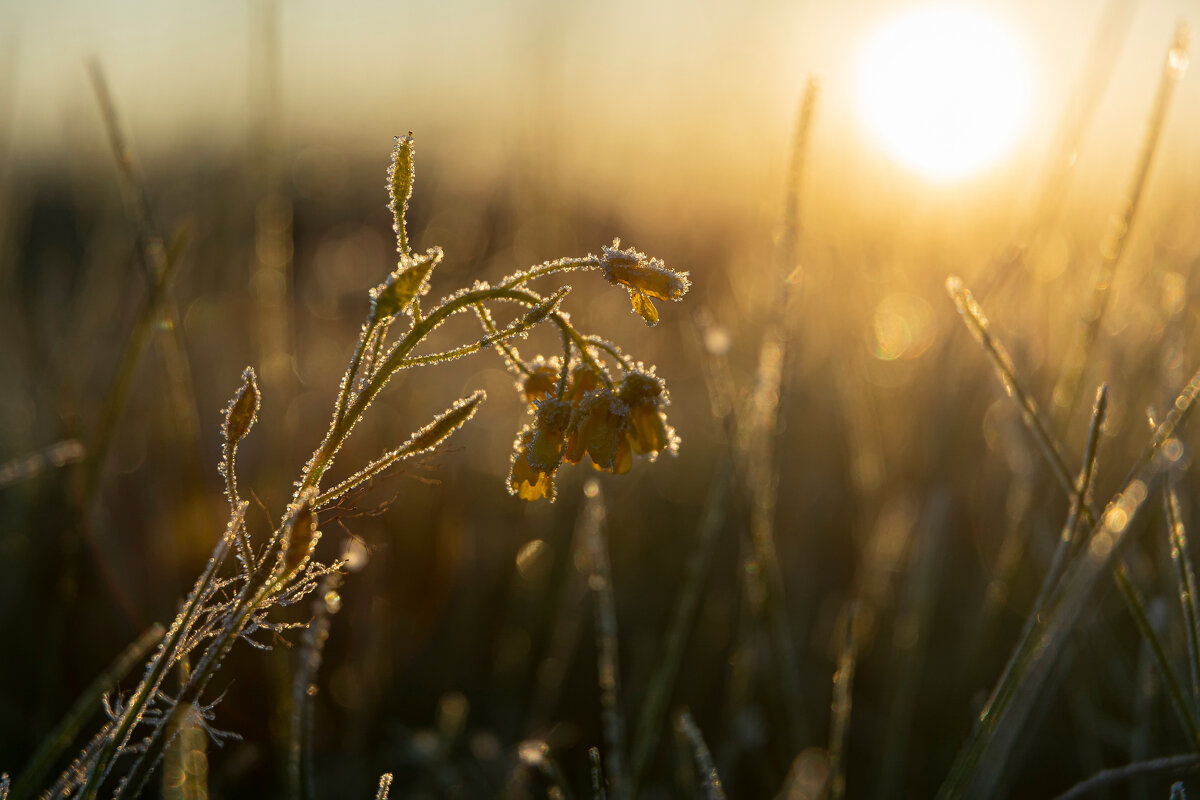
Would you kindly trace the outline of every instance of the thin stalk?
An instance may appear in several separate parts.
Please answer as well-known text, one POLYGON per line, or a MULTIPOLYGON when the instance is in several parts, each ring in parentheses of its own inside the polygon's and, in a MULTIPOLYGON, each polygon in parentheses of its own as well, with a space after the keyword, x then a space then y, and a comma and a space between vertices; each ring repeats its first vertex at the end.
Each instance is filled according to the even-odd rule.
POLYGON ((855 623, 857 614, 857 603, 851 602, 845 612, 843 643, 833 681, 833 698, 831 712, 829 753, 831 761, 831 773, 829 791, 829 800, 841 800, 845 796, 846 784, 845 765, 848 734, 851 719, 853 682, 856 665, 855 623))
MULTIPOLYGON (((1063 455, 1035 401, 1023 388, 1016 375, 1012 361, 1003 345, 991 335, 987 318, 970 292, 956 276, 947 279, 947 288, 954 300, 963 320, 992 361, 995 371, 1006 391, 1018 403, 1022 421, 1037 445, 1043 459, 1062 488, 1072 497, 1076 491, 1076 486, 1068 474, 1063 455)), ((1169 660, 1158 657, 1168 650, 1153 628, 1139 626, 1139 630, 1151 639, 1151 651, 1155 654, 1157 666, 1166 683, 1175 685, 1179 683, 1174 667, 1169 660)), ((1148 618, 1144 602, 1130 590, 1130 585, 1114 572, 1113 577, 1127 607, 1135 618, 1148 618)), ((1096 510, 1085 501, 1079 508, 1080 523, 1089 530, 1093 529, 1098 518, 1096 510)), ((1176 708, 1186 718, 1185 729, 1200 729, 1200 719, 1188 708, 1176 708)), ((1160 427, 1150 447, 1143 451, 1142 460, 1151 458, 1164 441, 1158 438, 1160 427)), ((1195 375, 1176 402, 1181 402, 1196 381, 1195 375)), ((1140 460, 1134 471, 1143 465, 1140 460)), ((1177 406, 1171 414, 1179 412, 1177 406)))
POLYGON ((247 505, 244 501, 231 518, 224 535, 219 543, 179 614, 176 618, 133 695, 129 699, 112 733, 103 744, 81 794, 82 800, 95 800, 101 784, 107 777, 115 759, 125 747, 131 737, 134 726, 140 722, 147 705, 157 693, 167 671, 177 660, 180 643, 185 640, 200 609, 209 594, 215 577, 242 525, 247 505))
POLYGON ((691 716, 690 711, 684 708, 679 713, 676 719, 677 730, 686 738, 690 746, 697 770, 699 771, 705 800, 725 800, 725 795, 720 778, 708 747, 704 740, 701 732, 691 716))
MULTIPOLYGON (((1059 541, 1053 561, 1011 654, 992 693, 980 713, 978 726, 960 755, 952 775, 958 772, 966 773, 976 767, 986 745, 1005 714, 1017 690, 1023 671, 1027 667, 1037 640, 1035 633, 1050 598, 1058 587, 1070 553, 1079 537, 1079 522, 1095 477, 1096 441, 1107 407, 1107 389, 1102 385, 1098 391, 1089 440, 1076 488, 1071 492, 1071 505, 1059 541)), ((1144 617, 1140 600, 1133 613, 1136 619, 1144 617)))
POLYGON ((595 269, 601 266, 599 259, 591 256, 577 258, 564 258, 516 273, 499 284, 497 288, 506 289, 516 287, 540 277, 560 272, 564 272, 576 269, 595 269))
POLYGON ((312 760, 313 705, 309 689, 315 685, 316 675, 321 663, 324 646, 330 631, 331 615, 337 609, 331 606, 331 593, 335 594, 341 583, 341 574, 331 573, 324 578, 312 604, 313 616, 305 629, 292 682, 291 708, 289 718, 288 763, 288 797, 310 800, 316 796, 312 760))
POLYGON ((1154 662, 1172 705, 1182 724, 1190 742, 1200 753, 1200 724, 1194 719, 1193 705, 1188 700, 1182 683, 1174 673, 1164 674, 1163 665, 1171 663, 1161 637, 1156 633, 1154 623, 1145 611, 1146 606, 1139 593, 1130 580, 1126 569, 1121 565, 1116 572, 1116 580, 1123 589, 1123 593, 1138 598, 1139 603, 1131 608, 1135 624, 1143 637, 1149 645, 1154 662))
MULTIPOLYGON (((178 696, 150 734, 143 740, 140 755, 114 795, 114 800, 126 797, 136 797, 142 790, 151 773, 157 765, 169 740, 168 732, 175 726, 188 707, 198 702, 200 697, 234 643, 246 628, 254 614, 262 608, 264 601, 290 578, 290 574, 275 572, 270 580, 264 582, 252 593, 253 584, 248 582, 239 595, 237 606, 241 611, 215 636, 178 696)), ((95 795, 94 791, 84 795, 83 800, 92 800, 95 795)))
POLYGON ((335 404, 334 420, 335 424, 343 420, 350 397, 354 392, 360 366, 364 357, 365 352, 380 323, 377 319, 372 316, 361 330, 359 340, 340 387, 335 404))
POLYGON ((793 749, 798 751, 805 727, 798 665, 783 577, 775 542, 775 518, 778 489, 778 465, 775 444, 785 383, 784 370, 788 349, 788 307, 794 283, 790 278, 797 267, 800 229, 800 188, 803 181, 812 121, 820 85, 810 78, 799 109, 784 190, 782 234, 778 251, 778 279, 767 314, 767 328, 760 346, 756 384, 749 414, 751 421, 740 437, 739 448, 743 463, 739 465, 749 514, 748 521, 755 559, 760 567, 749 574, 762 583, 763 610, 768 628, 776 676, 779 683, 793 749))
POLYGON ((575 346, 584 362, 596 372, 608 388, 612 388, 613 384, 607 370, 596 359, 589 350, 589 342, 575 330, 561 314, 553 314, 553 320, 563 333, 575 346))
POLYGON ((632 370, 636 367, 631 359, 611 344, 598 336, 585 336, 581 339, 588 344, 597 347, 610 355, 620 364, 622 369, 628 371, 632 370))
POLYGON ((1137 762, 1114 768, 1104 770, 1077 784, 1067 791, 1057 796, 1054 800, 1076 800, 1119 783, 1127 782, 1138 777, 1166 772, 1173 773, 1192 771, 1200 767, 1200 755, 1192 754, 1182 754, 1145 761, 1137 762))
POLYGON ((718 465, 702 512, 696 544, 688 563, 684 580, 677 599, 671 623, 667 631, 663 652, 647 689, 633 741, 630 797, 636 797, 659 742, 668 704, 677 681, 685 649, 694 627, 710 572, 715 545, 726 519, 732 472, 731 464, 726 458, 718 465))
POLYGON ((604 786, 603 766, 600 755, 599 749, 595 747, 590 747, 588 751, 589 759, 591 766, 591 784, 593 800, 606 800, 606 794, 604 786))
POLYGON ((1062 431, 1073 413, 1084 374, 1107 307, 1116 271, 1122 262, 1164 128, 1164 124, 1174 89, 1186 70, 1190 31, 1186 24, 1179 23, 1167 51, 1153 104, 1130 183, 1119 209, 1111 218, 1101 248, 1101 257, 1093 276, 1090 301, 1078 324, 1074 340, 1053 393, 1053 420, 1056 430, 1062 431))
POLYGON ((606 748, 609 789, 614 800, 624 800, 630 796, 628 791, 630 784, 626 766, 625 745, 625 721, 621 706, 616 612, 605 532, 606 520, 604 504, 598 483, 592 480, 585 489, 586 499, 580 521, 582 540, 589 550, 589 586, 592 590, 595 613, 598 680, 600 691, 601 711, 606 748))
POLYGON ((994 703, 982 714, 969 742, 964 746, 938 796, 945 799, 988 794, 1005 765, 1007 755, 1020 725, 1047 680, 1070 631, 1084 611, 1101 574, 1107 569, 1112 573, 1144 636, 1152 644, 1160 670, 1191 742, 1200 750, 1200 731, 1190 706, 1178 704, 1183 692, 1156 633, 1149 627, 1143 600, 1137 595, 1116 558, 1137 514, 1145 500, 1151 484, 1163 467, 1157 456, 1161 448, 1185 420, 1200 392, 1200 369, 1179 394, 1167 419, 1159 426, 1130 471, 1122 490, 1109 502, 1077 557, 1070 562, 1043 615, 1037 619, 1030 635, 1018 645, 1019 661, 1012 669, 1003 703, 994 703))
MULTIPOLYGON (((303 477, 297 486, 293 499, 298 498, 307 489, 318 487, 321 479, 336 454, 365 411, 395 372, 404 367, 406 357, 425 337, 450 316, 479 302, 490 300, 507 300, 535 308, 549 301, 537 295, 526 291, 489 288, 469 291, 445 301, 429 315, 413 325, 402 339, 393 346, 367 386, 355 397, 340 419, 335 418, 326 437, 306 466, 303 477)), ((562 290, 550 299, 562 296, 562 290)))
MULTIPOLYGON (((153 212, 147 189, 135 170, 131 151, 119 123, 114 104, 98 60, 92 59, 87 62, 87 68, 116 164, 126 205, 137 235, 140 258, 150 290, 144 309, 153 311, 151 321, 156 327, 160 321, 167 335, 158 339, 168 376, 169 386, 168 396, 175 419, 182 427, 193 468, 201 475, 199 440, 199 417, 191 372, 179 325, 179 314, 170 295, 169 281, 180 254, 178 242, 169 247, 153 212)), ((94 468, 98 474, 108 447, 107 440, 102 448, 92 447, 97 462, 94 468)), ((139 360, 142 346, 133 355, 134 364, 139 360)), ((85 498, 96 488, 93 481, 85 498)), ((131 336, 129 347, 136 342, 131 336)))
MULTIPOLYGON (((525 364, 514 347, 506 341, 495 341, 495 346, 498 352, 508 365, 515 369, 519 373, 529 377, 534 373, 525 364)), ((487 334, 495 336, 499 329, 486 306, 481 303, 476 303, 473 308, 487 334)))
POLYGON ((27 455, 15 458, 0 464, 0 488, 17 482, 35 477, 49 469, 56 469, 76 463, 86 458, 86 451, 82 443, 76 439, 65 439, 27 455))
POLYGON ((1173 475, 1168 477, 1163 488, 1164 509, 1170 544, 1170 553, 1179 584, 1179 598, 1184 618, 1189 658, 1189 668, 1192 684, 1192 704, 1200 704, 1200 615, 1197 611, 1197 584, 1189 551, 1186 528, 1182 520, 1179 500, 1173 475))
POLYGON ((885 743, 878 765, 877 800, 900 796, 905 781, 910 742, 913 737, 912 719, 920 697, 919 686, 924 664, 929 656, 929 638, 941 583, 945 558, 945 540, 950 523, 951 493, 946 487, 939 487, 929 494, 924 507, 895 619, 890 670, 893 675, 886 725, 885 743))
POLYGON ((136 665, 154 645, 162 640, 165 630, 160 624, 155 623, 124 649, 117 657, 84 691, 52 731, 45 737, 24 771, 12 786, 9 796, 10 800, 22 800, 27 797, 32 797, 50 770, 64 752, 88 718, 99 706, 103 697, 114 689, 118 681, 136 665))

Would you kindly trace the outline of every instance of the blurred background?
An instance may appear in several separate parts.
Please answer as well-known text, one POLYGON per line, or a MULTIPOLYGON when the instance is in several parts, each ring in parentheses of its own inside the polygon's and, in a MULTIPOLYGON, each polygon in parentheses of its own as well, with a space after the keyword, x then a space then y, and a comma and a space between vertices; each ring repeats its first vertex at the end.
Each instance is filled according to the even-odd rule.
MULTIPOLYGON (((997 676, 1035 595, 1067 507, 942 286, 951 272, 975 287, 1028 388, 1048 409, 1080 318, 1091 307, 1096 266, 1115 263, 1103 319, 1075 407, 1058 430, 1075 468, 1096 383, 1111 383, 1096 501, 1107 500, 1146 438, 1145 408, 1165 408, 1196 365, 1200 90, 1181 47, 1164 69, 1179 19, 1199 16, 1186 0, 964 3, 1009 35, 1028 74, 1013 132, 984 164, 951 179, 897 160, 864 111, 863 56, 873 33, 921 3, 548 2, 217 1, 201 4, 0 0, 0 465, 1 622, 9 655, 0 666, 0 768, 15 773, 81 690, 150 622, 169 620, 222 529, 219 414, 249 364, 262 376, 263 412, 240 457, 242 483, 262 504, 251 516, 261 534, 282 511, 301 466, 321 438, 372 287, 395 265, 384 176, 394 135, 414 131, 418 168, 409 224, 415 247, 446 250, 430 298, 546 260, 598 251, 615 237, 692 274, 693 291, 652 330, 630 312, 626 294, 593 274, 580 276, 565 306, 582 329, 608 336, 667 380, 681 453, 601 482, 608 511, 626 714, 636 721, 729 439, 712 386, 733 386, 732 418, 746 419, 774 303, 787 287, 785 375, 770 436, 779 467, 774 525, 801 702, 789 709, 746 578, 748 509, 729 504, 671 706, 690 706, 732 797, 773 796, 803 748, 828 748, 832 683, 847 602, 859 602, 858 665, 846 758, 849 796, 924 796, 934 793, 997 676), (178 255, 164 315, 140 319, 150 293, 135 224, 86 63, 102 69, 155 225, 178 255), (809 79, 820 79, 799 188, 798 245, 781 248, 789 157, 809 79), (25 468, 13 466, 59 442, 74 442, 25 468), (1140 160, 1154 147, 1132 215, 1140 160)), ((511 377, 491 354, 398 379, 340 457, 343 470, 373 458, 476 387, 490 400, 444 452, 407 467, 323 528, 330 557, 352 536, 366 560, 346 581, 316 684, 317 789, 322 796, 367 796, 381 771, 397 773, 393 797, 543 796, 542 777, 519 764, 518 743, 541 739, 582 796, 589 786, 587 747, 602 744, 591 611, 575 551, 585 466, 562 470, 558 503, 526 504, 504 490, 513 436, 528 419, 511 377)), ((1004 786, 1015 796, 1052 795, 1100 768, 1185 747, 1127 614, 1107 591, 1074 647, 1004 786)), ((208 754, 215 797, 281 796, 293 648, 238 652, 225 672, 216 724, 246 737, 208 754)), ((1126 558, 1171 642, 1182 643, 1160 511, 1151 503, 1126 558)), ((680 755, 668 727, 646 783, 648 796, 677 796, 680 755)), ((945 74, 988 64, 989 43, 975 40, 945 74)), ((556 337, 543 332, 520 344, 524 356, 556 352, 556 337)), ((1181 491, 1190 521, 1197 480, 1185 473, 1181 491)), ((1164 797, 1166 777, 1135 788, 1164 797)))

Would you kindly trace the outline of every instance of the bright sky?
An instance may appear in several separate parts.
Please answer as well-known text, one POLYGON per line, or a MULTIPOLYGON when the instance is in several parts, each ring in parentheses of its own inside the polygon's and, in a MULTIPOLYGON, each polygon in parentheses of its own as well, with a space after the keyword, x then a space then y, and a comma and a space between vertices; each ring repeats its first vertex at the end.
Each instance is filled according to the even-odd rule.
MULTIPOLYGON (((521 142, 550 157, 570 151, 583 174, 613 172, 605 166, 620 158, 646 178, 726 170, 770 182, 784 154, 796 103, 808 74, 820 72, 823 83, 817 148, 825 147, 828 169, 843 169, 864 157, 855 148, 871 148, 853 114, 853 72, 863 40, 879 21, 920 4, 870 0, 840 3, 722 0, 626 0, 478 2, 447 0, 417 2, 280 0, 285 128, 294 148, 313 141, 329 145, 389 147, 392 134, 414 129, 424 146, 445 147, 482 162, 501 159, 521 142)), ((140 147, 167 149, 182 142, 211 139, 241 146, 248 121, 255 0, 207 0, 203 3, 150 3, 132 0, 0 0, 0 121, 8 113, 17 156, 34 146, 68 146, 98 124, 81 60, 94 53, 104 65, 123 117, 140 147)), ((999 17, 1024 40, 1031 58, 1035 93, 1031 127, 1018 147, 1038 154, 1081 66, 1107 3, 1016 1, 976 3, 999 17)), ((1087 145, 1132 157, 1176 20, 1200 12, 1189 0, 1130 1, 1129 31, 1087 145)), ((1200 78, 1192 74, 1180 85, 1164 145, 1179 152, 1184 168, 1199 170, 1194 142, 1200 134, 1200 78)))

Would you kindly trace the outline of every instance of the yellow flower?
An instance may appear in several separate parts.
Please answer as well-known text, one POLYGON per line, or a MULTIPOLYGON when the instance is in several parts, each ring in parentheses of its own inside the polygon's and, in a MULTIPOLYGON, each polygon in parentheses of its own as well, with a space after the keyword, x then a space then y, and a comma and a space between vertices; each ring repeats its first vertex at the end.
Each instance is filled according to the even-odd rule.
POLYGON ((526 428, 520 435, 515 445, 515 450, 508 483, 510 492, 525 500, 533 501, 543 497, 553 500, 555 496, 554 470, 547 471, 535 467, 530 463, 528 450, 532 442, 533 433, 531 428, 526 428))
POLYGON ((535 405, 539 402, 553 395, 557 387, 558 373, 558 367, 548 362, 532 364, 531 374, 525 376, 520 385, 526 399, 531 405, 535 405))
POLYGON ((630 428, 626 433, 634 453, 649 454, 652 458, 665 449, 674 451, 677 446, 677 440, 667 421, 662 409, 667 403, 663 381, 651 373, 636 371, 631 371, 624 377, 617 396, 629 407, 630 428))
POLYGON ((580 364, 573 369, 569 380, 565 399, 573 406, 578 407, 586 394, 599 388, 603 384, 600 375, 590 366, 586 364, 580 364))
POLYGON ((611 283, 623 285, 629 292, 633 308, 650 326, 658 323, 658 312, 650 298, 665 300, 680 300, 690 287, 687 272, 677 272, 666 267, 662 260, 650 258, 633 248, 620 249, 620 239, 615 239, 612 246, 603 247, 600 265, 606 279, 611 283))
POLYGON ((537 413, 533 426, 524 428, 517 440, 509 478, 510 491, 525 500, 535 500, 545 496, 552 501, 555 496, 554 476, 563 456, 564 442, 572 413, 571 406, 563 401, 552 398, 546 398, 538 404, 537 413))
POLYGON ((574 414, 571 427, 567 435, 564 459, 572 463, 578 463, 586 452, 596 469, 621 474, 629 470, 632 462, 632 456, 626 434, 629 427, 629 407, 617 397, 611 389, 605 388, 585 394, 574 414))

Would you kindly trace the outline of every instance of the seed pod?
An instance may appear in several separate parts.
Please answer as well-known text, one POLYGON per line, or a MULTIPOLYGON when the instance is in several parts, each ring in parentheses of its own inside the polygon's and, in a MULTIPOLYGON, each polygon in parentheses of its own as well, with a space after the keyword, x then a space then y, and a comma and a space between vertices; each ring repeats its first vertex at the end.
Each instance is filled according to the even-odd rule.
POLYGON ((312 508, 312 502, 316 496, 316 491, 310 488, 293 505, 289 512, 282 538, 283 542, 281 556, 282 570, 283 574, 290 574, 303 565, 311 553, 319 536, 316 526, 316 516, 312 508))
POLYGON ((226 407, 223 431, 227 443, 232 445, 238 443, 249 431, 255 423, 260 404, 260 395, 256 382, 256 376, 253 368, 248 366, 242 373, 242 384, 237 393, 226 407))
POLYGON ((397 240, 397 250, 403 258, 409 254, 406 227, 406 214, 415 174, 413 158, 413 138, 411 132, 405 136, 397 137, 392 157, 392 163, 388 173, 389 208, 393 214, 393 225, 397 240))

